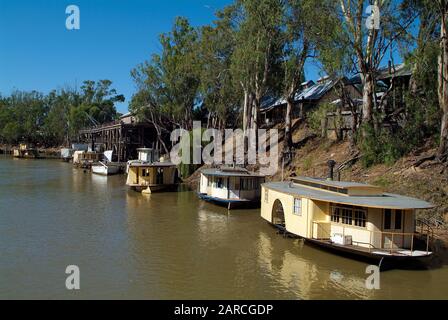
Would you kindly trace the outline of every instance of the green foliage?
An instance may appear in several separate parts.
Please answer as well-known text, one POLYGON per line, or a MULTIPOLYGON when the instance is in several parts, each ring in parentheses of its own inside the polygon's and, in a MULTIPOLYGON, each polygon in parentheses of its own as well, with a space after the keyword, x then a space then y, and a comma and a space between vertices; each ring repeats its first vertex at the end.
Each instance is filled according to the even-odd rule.
POLYGON ((333 105, 326 103, 319 105, 319 107, 310 113, 307 119, 308 123, 310 127, 316 134, 320 134, 322 130, 322 125, 327 116, 328 112, 335 112, 337 108, 333 105))
POLYGON ((138 103, 135 101, 130 105, 130 109, 137 114, 144 114, 149 103, 154 112, 170 117, 172 121, 181 125, 186 128, 191 127, 193 110, 197 102, 197 95, 200 82, 199 72, 198 41, 198 32, 189 23, 186 18, 177 17, 171 32, 160 35, 160 43, 162 47, 162 53, 153 55, 150 61, 145 62, 139 65, 131 71, 131 75, 139 89, 133 99, 137 99, 138 103))
POLYGON ((46 96, 35 91, 29 92, 15 91, 8 97, 0 98, 0 142, 14 144, 22 142, 33 143, 48 146, 56 146, 69 142, 71 138, 75 138, 79 130, 95 123, 105 123, 113 121, 117 118, 115 103, 124 101, 124 96, 116 94, 115 90, 110 88, 112 82, 108 80, 84 81, 81 92, 71 89, 65 89, 57 91, 52 91, 46 96))
POLYGON ((357 141, 363 156, 362 159, 362 163, 366 168, 376 164, 384 163, 388 165, 392 165, 403 155, 409 152, 412 147, 408 142, 403 140, 400 134, 394 134, 386 129, 380 129, 380 132, 375 132, 372 126, 364 124, 362 130, 359 134, 357 141))
MULTIPOLYGON (((206 26, 202 28, 200 33, 201 37, 199 53, 201 61, 201 68, 199 94, 208 112, 212 113, 220 119, 223 126, 226 124, 227 120, 232 119, 235 111, 235 106, 239 105, 240 91, 239 86, 234 86, 230 70, 232 54, 235 47, 235 36, 231 25, 231 21, 224 13, 220 13, 221 19, 217 21, 215 26, 206 26)), ((197 118, 201 119, 201 115, 197 118)))
MULTIPOLYGON (((189 177, 192 174, 201 167, 201 164, 199 164, 185 163, 181 162, 178 167, 182 178, 184 179, 189 177)), ((193 130, 189 132, 190 157, 192 157, 193 153, 193 130)), ((202 128, 200 128, 200 133, 196 133, 196 134, 200 134, 201 138, 206 129, 202 128)), ((209 142, 205 141, 201 141, 201 147, 204 148, 209 142)))

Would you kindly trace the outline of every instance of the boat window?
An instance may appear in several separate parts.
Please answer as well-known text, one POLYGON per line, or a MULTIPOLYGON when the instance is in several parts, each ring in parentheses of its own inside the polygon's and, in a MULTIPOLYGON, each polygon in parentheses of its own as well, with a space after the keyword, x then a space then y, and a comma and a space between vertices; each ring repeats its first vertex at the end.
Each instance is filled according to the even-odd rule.
POLYGON ((159 168, 157 170, 156 183, 159 184, 163 184, 164 180, 163 173, 163 169, 159 168))
POLYGON ((391 209, 385 209, 384 214, 384 229, 388 229, 387 230, 391 229, 392 211, 391 209))
POLYGON ((345 205, 341 205, 331 204, 330 207, 331 217, 331 221, 337 223, 341 223, 343 224, 356 226, 365 228, 367 219, 367 210, 364 208, 345 205))
POLYGON ((339 223, 340 221, 340 208, 336 207, 331 207, 331 221, 334 222, 339 223))
POLYGON ((249 178, 250 179, 245 178, 247 179, 242 178, 241 181, 241 190, 253 190, 254 188, 254 186, 253 179, 249 178))
POLYGON ((150 170, 148 169, 142 169, 142 177, 149 177, 150 175, 150 170))
POLYGON ((216 187, 218 188, 222 188, 224 187, 223 178, 218 178, 216 182, 216 187))
POLYGON ((395 213, 395 229, 397 229, 397 230, 402 228, 402 210, 396 210, 395 213))
POLYGON ((302 215, 302 210, 301 212, 302 204, 301 199, 295 198, 294 200, 294 204, 293 213, 300 216, 302 215))
POLYGON ((354 213, 354 220, 355 226, 362 227, 366 227, 366 211, 364 210, 355 210, 354 213))
POLYGON ((343 208, 345 209, 342 209, 342 223, 345 224, 352 225, 352 210, 347 208, 343 208))
POLYGON ((265 188, 264 199, 267 204, 269 201, 268 197, 269 193, 269 191, 270 190, 266 189, 265 188))

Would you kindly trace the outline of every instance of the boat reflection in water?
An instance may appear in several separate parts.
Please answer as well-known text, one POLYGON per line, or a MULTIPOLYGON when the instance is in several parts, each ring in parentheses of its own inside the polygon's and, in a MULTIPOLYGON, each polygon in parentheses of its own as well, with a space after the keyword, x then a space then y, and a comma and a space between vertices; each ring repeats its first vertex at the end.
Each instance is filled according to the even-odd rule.
MULTIPOLYGON (((365 283, 367 275, 362 274, 365 270, 366 265, 362 263, 352 262, 347 263, 347 259, 338 257, 333 257, 329 254, 304 245, 303 241, 299 240, 294 241, 290 249, 286 249, 280 252, 276 252, 275 243, 279 239, 272 239, 272 234, 261 232, 259 235, 259 262, 265 273, 286 290, 296 294, 297 298, 302 299, 321 299, 325 291, 325 298, 332 299, 365 299, 372 298, 375 292, 366 288, 365 283), (335 267, 335 260, 341 260, 337 261, 341 267, 335 267), (325 261, 331 261, 331 265, 325 261)), ((280 237, 282 241, 290 241, 280 237)))

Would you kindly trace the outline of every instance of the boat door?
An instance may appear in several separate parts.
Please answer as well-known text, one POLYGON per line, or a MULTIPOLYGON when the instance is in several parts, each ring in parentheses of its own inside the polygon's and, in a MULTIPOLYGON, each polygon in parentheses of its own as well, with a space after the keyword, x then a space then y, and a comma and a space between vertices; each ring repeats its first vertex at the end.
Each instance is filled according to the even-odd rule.
POLYGON ((383 249, 398 248, 403 248, 404 238, 403 234, 403 230, 404 210, 383 209, 383 249))

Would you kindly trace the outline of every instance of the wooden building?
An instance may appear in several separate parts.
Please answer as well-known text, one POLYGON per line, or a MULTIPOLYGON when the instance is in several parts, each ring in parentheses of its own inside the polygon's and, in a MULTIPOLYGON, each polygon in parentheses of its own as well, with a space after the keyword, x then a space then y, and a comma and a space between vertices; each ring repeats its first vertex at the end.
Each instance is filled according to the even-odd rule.
MULTIPOLYGON (((352 99, 357 99, 362 97, 358 87, 345 78, 337 80, 333 80, 327 77, 319 79, 316 84, 312 81, 308 81, 302 84, 295 96, 295 100, 291 115, 292 119, 303 118, 307 112, 314 110, 323 104, 332 102, 340 98, 340 94, 338 91, 338 85, 343 84, 346 91, 352 99)), ((266 126, 271 126, 283 122, 285 118, 287 104, 285 98, 279 99, 267 99, 261 109, 262 120, 266 126)))
MULTIPOLYGON (((102 146, 103 150, 99 150, 100 152, 106 150, 113 150, 114 161, 121 162, 125 162, 129 160, 137 158, 137 148, 150 147, 156 148, 158 144, 157 133, 153 125, 148 122, 139 121, 131 114, 129 113, 124 115, 118 120, 112 123, 102 125, 82 130, 79 133, 79 141, 96 146, 102 146)), ((163 138, 169 139, 168 136, 163 138)))

